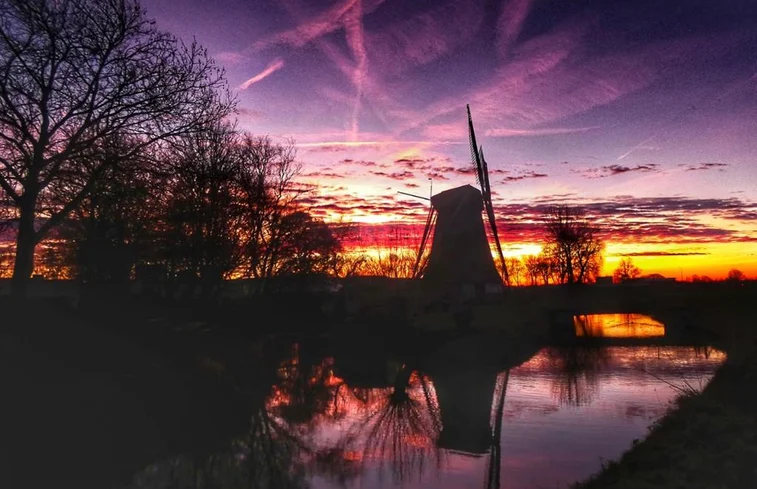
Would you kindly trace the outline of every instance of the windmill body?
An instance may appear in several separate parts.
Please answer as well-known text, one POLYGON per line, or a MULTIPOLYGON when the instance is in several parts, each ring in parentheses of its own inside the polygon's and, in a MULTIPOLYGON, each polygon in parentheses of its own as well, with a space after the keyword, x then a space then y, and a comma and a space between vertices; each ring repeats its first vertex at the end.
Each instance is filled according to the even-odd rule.
POLYGON ((489 284, 501 284, 501 280, 497 271, 490 249, 482 217, 484 205, 481 192, 471 185, 464 185, 440 193, 431 197, 431 203, 437 214, 436 223, 427 267, 423 275, 424 281, 429 281, 444 287, 472 285, 481 290, 489 284))
MULTIPOLYGON (((447 291, 461 288, 483 292, 501 290, 502 282, 493 258, 482 213, 485 212, 501 264, 505 262, 498 234, 495 215, 491 199, 491 190, 489 182, 488 167, 483 155, 483 150, 477 144, 469 107, 467 107, 471 154, 480 190, 470 185, 465 185, 444 191, 430 198, 431 207, 418 254, 414 275, 422 277, 424 281, 447 291), (419 266, 432 226, 434 230, 430 253, 424 271, 419 266)), ((506 267, 502 266, 505 283, 509 283, 506 267)))

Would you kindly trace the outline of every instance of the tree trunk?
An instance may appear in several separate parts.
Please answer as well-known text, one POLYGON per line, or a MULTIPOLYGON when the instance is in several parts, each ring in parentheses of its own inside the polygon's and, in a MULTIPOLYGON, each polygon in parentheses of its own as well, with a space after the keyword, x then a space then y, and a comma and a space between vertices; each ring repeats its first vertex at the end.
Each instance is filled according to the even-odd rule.
POLYGON ((33 272, 35 249, 37 243, 36 234, 34 227, 35 213, 34 214, 35 204, 34 199, 24 199, 20 206, 20 216, 16 244, 16 251, 12 281, 12 294, 13 298, 23 300, 27 298, 27 292, 29 280, 33 272))

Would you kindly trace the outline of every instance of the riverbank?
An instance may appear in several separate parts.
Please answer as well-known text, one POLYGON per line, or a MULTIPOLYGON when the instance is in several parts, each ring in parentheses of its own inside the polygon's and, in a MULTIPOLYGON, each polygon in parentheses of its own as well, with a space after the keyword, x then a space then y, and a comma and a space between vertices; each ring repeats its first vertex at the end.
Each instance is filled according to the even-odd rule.
POLYGON ((682 394, 669 413, 652 426, 646 439, 633 445, 618 461, 607 463, 602 471, 587 480, 574 485, 572 489, 632 489, 705 488, 744 489, 757 487, 757 348, 757 318, 744 301, 737 304, 733 297, 729 309, 715 311, 691 304, 698 326, 714 335, 716 346, 727 353, 728 359, 700 394, 690 387, 682 384, 682 394))

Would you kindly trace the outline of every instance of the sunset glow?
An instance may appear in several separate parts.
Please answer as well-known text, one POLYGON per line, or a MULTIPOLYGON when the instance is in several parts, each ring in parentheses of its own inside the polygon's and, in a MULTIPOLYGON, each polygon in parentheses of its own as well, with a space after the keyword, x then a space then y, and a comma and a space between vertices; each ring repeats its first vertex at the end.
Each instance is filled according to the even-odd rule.
POLYGON ((757 5, 750 2, 677 2, 655 5, 653 16, 643 2, 545 2, 526 0, 488 3, 451 0, 438 2, 270 0, 251 5, 240 0, 183 2, 180 9, 170 0, 145 0, 143 5, 160 26, 190 41, 194 36, 224 67, 239 99, 239 127, 280 140, 294 138, 303 168, 300 179, 317 187, 302 203, 327 220, 356 222, 370 228, 402 223, 422 227, 428 203, 396 193, 402 191, 423 195, 474 182, 465 122, 465 104, 469 102, 490 169, 494 203, 507 257, 533 254, 543 234, 539 215, 552 203, 582 204, 601 227, 608 246, 603 273, 610 274, 622 256, 631 256, 642 271, 686 280, 694 274, 723 278, 730 268, 739 268, 750 278, 757 277, 757 79, 752 53, 757 36, 753 28, 757 5))
POLYGON ((630 338, 644 338, 661 337, 665 335, 665 328, 663 324, 645 315, 637 314, 595 314, 589 315, 574 316, 574 323, 576 336, 583 337, 630 338))

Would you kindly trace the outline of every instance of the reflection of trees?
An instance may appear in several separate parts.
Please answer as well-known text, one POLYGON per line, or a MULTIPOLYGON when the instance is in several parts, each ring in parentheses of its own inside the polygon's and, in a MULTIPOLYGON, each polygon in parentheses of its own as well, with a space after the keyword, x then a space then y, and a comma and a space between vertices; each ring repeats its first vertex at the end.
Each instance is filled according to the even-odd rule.
POLYGON ((343 485, 360 476, 366 469, 377 470, 380 477, 390 473, 395 484, 418 478, 441 462, 437 445, 441 425, 434 388, 428 378, 408 367, 398 369, 391 387, 373 388, 352 388, 333 374, 333 360, 322 356, 321 352, 297 345, 285 361, 262 368, 254 377, 233 379, 234 386, 249 407, 251 412, 249 430, 221 450, 205 447, 196 453, 182 456, 151 466, 134 478, 131 489, 177 489, 296 488, 305 486, 307 473, 317 473, 343 485), (336 440, 329 426, 338 428, 336 440))
POLYGON ((286 433, 299 447, 303 459, 307 459, 309 469, 342 483, 361 474, 367 461, 378 461, 380 473, 389 467, 396 483, 421 474, 430 462, 439 462, 435 443, 441 428, 433 388, 427 378, 407 367, 400 368, 394 377, 393 386, 388 388, 352 388, 334 374, 334 367, 332 358, 325 359, 316 351, 307 349, 305 345, 296 345, 290 359, 282 363, 278 370, 279 381, 274 388, 274 394, 268 402, 269 412, 287 426, 286 433), (338 440, 324 443, 314 439, 316 429, 324 423, 353 421, 338 440))
POLYGON ((273 408, 276 414, 292 425, 311 426, 314 417, 333 411, 342 381, 334 376, 333 369, 333 362, 331 358, 324 359, 320 352, 308 348, 300 344, 294 344, 291 358, 283 362, 279 369, 279 380, 274 389, 273 408))
POLYGON ((282 436, 277 427, 262 420, 252 422, 250 433, 235 440, 226 451, 210 455, 186 455, 149 467, 135 478, 130 488, 135 489, 159 488, 164 489, 208 489, 221 488, 225 489, 248 488, 280 488, 284 489, 304 487, 304 467, 297 459, 298 447, 286 435, 282 436))
POLYGON ((389 463, 394 483, 400 483, 415 476, 420 477, 431 462, 436 466, 441 462, 436 444, 440 429, 440 422, 431 386, 426 377, 421 374, 413 375, 411 368, 403 367, 396 375, 393 387, 388 389, 372 389, 373 394, 365 398, 371 398, 378 391, 381 398, 361 415, 359 421, 353 424, 339 443, 341 450, 345 453, 359 452, 361 461, 378 461, 380 474, 389 463))
POLYGON ((304 487, 307 456, 311 451, 306 440, 293 430, 291 424, 281 416, 277 416, 277 407, 288 403, 288 398, 299 399, 319 399, 319 395, 308 392, 299 392, 296 387, 304 385, 289 365, 299 364, 297 352, 280 366, 279 359, 282 352, 273 345, 267 345, 270 349, 265 356, 252 364, 238 364, 233 373, 226 369, 218 370, 222 378, 237 394, 236 401, 242 403, 250 414, 246 431, 229 442, 225 447, 211 446, 195 442, 193 451, 149 467, 135 477, 129 489, 234 489, 238 488, 285 489, 304 487), (284 392, 276 387, 277 381, 286 388, 284 392))
POLYGON ((547 354, 551 367, 559 371, 560 375, 554 378, 552 386, 552 392, 554 397, 564 404, 577 406, 591 403, 598 388, 598 375, 602 368, 608 364, 609 356, 606 348, 598 345, 584 346, 548 347, 547 354))
POLYGON ((265 397, 261 396, 250 418, 249 432, 235 439, 225 450, 211 454, 199 452, 194 454, 184 455, 149 467, 135 477, 129 489, 234 489, 238 488, 287 489, 304 487, 304 465, 299 456, 303 447, 288 431, 285 427, 270 416, 265 408, 265 397))

